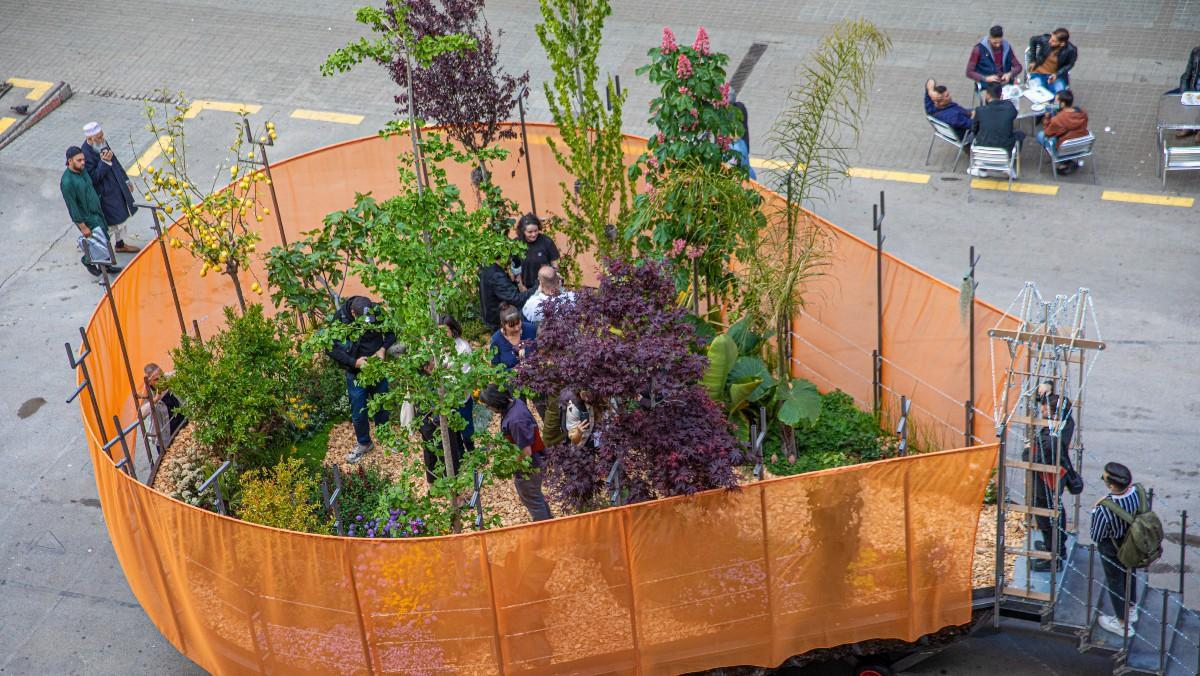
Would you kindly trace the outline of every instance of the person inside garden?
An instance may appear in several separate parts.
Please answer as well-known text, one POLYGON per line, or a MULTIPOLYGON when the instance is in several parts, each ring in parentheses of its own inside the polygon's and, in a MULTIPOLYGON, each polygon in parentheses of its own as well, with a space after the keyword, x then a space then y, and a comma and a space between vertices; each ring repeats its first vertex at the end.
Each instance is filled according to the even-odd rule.
POLYGON ((594 448, 599 447, 599 433, 597 429, 599 418, 603 412, 603 408, 597 405, 594 392, 588 388, 580 388, 577 393, 571 394, 567 399, 563 418, 567 436, 572 446, 581 447, 589 445, 594 448))
MULTIPOLYGON (((363 384, 358 381, 358 375, 369 358, 383 355, 384 351, 396 344, 395 334, 366 329, 356 338, 335 342, 328 354, 345 372, 352 421, 358 445, 346 456, 346 462, 355 463, 374 448, 368 417, 368 398, 389 391, 386 379, 370 384, 363 384)), ((342 302, 335 315, 340 323, 350 325, 360 320, 367 325, 377 324, 379 320, 375 314, 378 304, 363 296, 351 296, 342 302)), ((386 423, 389 418, 388 411, 382 408, 373 416, 376 426, 386 423)))
POLYGON ((501 306, 505 304, 520 309, 531 296, 536 292, 536 288, 522 290, 504 268, 504 258, 500 257, 490 264, 480 269, 479 288, 482 320, 493 331, 500 330, 500 316, 501 306))
POLYGON ((520 277, 522 285, 527 289, 538 287, 538 274, 542 267, 547 265, 554 267, 560 257, 560 253, 552 238, 541 232, 542 221, 534 214, 526 213, 519 220, 517 224, 517 232, 520 239, 525 245, 525 252, 521 262, 521 270, 520 277))
POLYGON ((108 227, 103 213, 100 199, 85 169, 86 163, 84 151, 76 145, 66 149, 66 167, 60 179, 60 191, 72 220, 81 234, 81 246, 84 252, 81 262, 92 275, 99 276, 103 270, 116 275, 121 269, 109 255, 108 227), (100 244, 92 247, 87 243, 89 239, 100 244), (100 253, 93 253, 98 247, 100 253))
POLYGON ((144 379, 150 390, 142 393, 143 402, 138 409, 144 419, 149 419, 151 414, 151 396, 155 399, 153 408, 155 416, 148 425, 147 433, 154 435, 157 447, 160 453, 167 448, 177 433, 187 422, 180 400, 166 386, 162 379, 171 375, 165 373, 158 364, 151 362, 144 366, 144 379))
POLYGON ((123 253, 136 253, 140 248, 126 242, 124 224, 137 210, 132 193, 133 187, 120 161, 113 152, 99 123, 90 121, 84 128, 85 142, 82 147, 85 157, 85 168, 100 199, 103 213, 108 226, 108 233, 115 241, 115 251, 123 253))
POLYGON ((506 439, 517 446, 525 457, 529 458, 533 469, 528 473, 515 473, 514 486, 521 501, 534 521, 554 518, 542 490, 545 446, 537 423, 525 402, 514 398, 506 391, 493 384, 484 389, 480 396, 481 401, 496 414, 501 416, 500 430, 506 439))
POLYGON ((538 272, 538 285, 537 290, 526 302, 521 311, 525 319, 536 327, 540 324, 544 316, 544 305, 549 299, 562 296, 570 302, 574 301, 574 293, 563 289, 562 279, 555 268, 549 265, 544 265, 538 272))
POLYGON ((490 347, 492 354, 491 364, 502 364, 510 370, 515 369, 520 362, 530 356, 536 348, 536 328, 532 322, 525 321, 520 310, 511 306, 506 306, 500 313, 500 328, 491 336, 490 347))
MULTIPOLYGON (((457 412, 465 420, 465 426, 460 430, 450 429, 451 458, 456 474, 460 466, 465 452, 474 451, 473 435, 475 431, 474 422, 474 398, 469 394, 457 412)), ((425 415, 420 418, 419 432, 424 442, 424 459, 427 483, 432 484, 438 476, 437 467, 440 458, 432 449, 431 444, 441 447, 440 427, 440 421, 437 416, 425 415)), ((454 340, 455 350, 460 357, 472 352, 471 344, 463 338, 460 324, 453 316, 441 315, 438 321, 439 326, 454 340)), ((463 373, 469 372, 469 365, 463 364, 463 373)))

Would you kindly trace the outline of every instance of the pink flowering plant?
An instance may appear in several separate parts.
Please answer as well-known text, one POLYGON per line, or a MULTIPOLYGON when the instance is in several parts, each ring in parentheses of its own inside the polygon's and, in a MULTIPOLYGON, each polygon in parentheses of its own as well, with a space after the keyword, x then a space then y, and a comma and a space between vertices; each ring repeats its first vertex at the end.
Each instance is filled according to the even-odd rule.
POLYGON ((651 62, 635 71, 640 75, 645 74, 661 93, 650 103, 650 121, 659 131, 648 141, 648 150, 629 172, 634 181, 644 175, 651 185, 656 183, 656 174, 669 170, 674 162, 695 158, 709 166, 717 166, 735 158, 736 154, 730 149, 733 139, 740 135, 743 122, 740 111, 731 104, 731 85, 726 80, 727 54, 711 51, 709 36, 704 28, 700 26, 692 45, 680 45, 670 27, 664 28, 661 44, 648 52, 651 62), (658 161, 653 164, 648 160, 652 157, 658 161))

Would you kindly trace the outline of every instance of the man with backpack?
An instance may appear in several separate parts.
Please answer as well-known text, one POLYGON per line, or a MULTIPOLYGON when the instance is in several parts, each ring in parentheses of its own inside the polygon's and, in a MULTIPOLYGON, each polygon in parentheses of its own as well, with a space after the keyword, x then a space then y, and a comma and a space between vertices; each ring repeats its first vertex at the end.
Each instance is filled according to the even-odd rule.
POLYGON ((1138 614, 1136 603, 1137 580, 1132 570, 1147 566, 1161 556, 1163 533, 1160 519, 1150 509, 1149 502, 1142 485, 1133 483, 1131 471, 1123 464, 1111 462, 1106 464, 1102 478, 1109 491, 1108 495, 1097 503, 1091 515, 1091 538, 1096 543, 1105 576, 1105 584, 1114 609, 1114 615, 1101 615, 1097 621, 1100 627, 1115 634, 1133 636, 1138 614), (1126 578, 1130 583, 1126 597, 1126 578))

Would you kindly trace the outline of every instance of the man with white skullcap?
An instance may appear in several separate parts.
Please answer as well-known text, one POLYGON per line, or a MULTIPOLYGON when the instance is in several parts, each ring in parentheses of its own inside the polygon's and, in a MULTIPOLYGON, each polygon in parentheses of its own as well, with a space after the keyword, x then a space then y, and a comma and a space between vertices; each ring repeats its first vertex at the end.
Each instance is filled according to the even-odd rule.
POLYGON ((109 227, 109 235, 115 243, 115 251, 125 253, 136 253, 140 248, 125 242, 123 225, 130 215, 137 211, 132 194, 132 185, 123 167, 110 148, 100 124, 96 122, 90 122, 83 127, 85 138, 82 148, 85 156, 86 170, 100 199, 104 217, 109 227))

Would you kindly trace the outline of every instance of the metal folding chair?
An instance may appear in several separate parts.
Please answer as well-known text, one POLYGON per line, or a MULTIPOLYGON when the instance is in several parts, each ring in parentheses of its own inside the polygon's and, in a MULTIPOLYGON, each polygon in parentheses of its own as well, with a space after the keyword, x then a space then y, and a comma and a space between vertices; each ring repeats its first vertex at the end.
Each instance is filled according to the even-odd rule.
POLYGON ((925 165, 929 165, 932 149, 936 141, 941 140, 957 148, 957 152, 952 170, 955 171, 958 163, 973 139, 973 133, 969 130, 964 133, 963 138, 959 139, 955 130, 948 124, 931 116, 927 115, 927 120, 931 125, 933 133, 927 154, 925 165))
MULTIPOLYGON (((969 170, 973 169, 987 171, 991 173, 1004 173, 1008 178, 1008 190, 1011 194, 1012 181, 1019 178, 1020 143, 1018 141, 1011 152, 1003 148, 991 147, 984 147, 977 145, 971 146, 969 170)), ((968 198, 971 193, 969 184, 968 198)))
POLYGON ((1052 168, 1055 178, 1059 177, 1057 166, 1058 162, 1075 161, 1088 157, 1093 157, 1091 164, 1093 181, 1095 185, 1096 179, 1094 153, 1095 136, 1089 133, 1085 136, 1058 143, 1057 149, 1044 148, 1045 155, 1039 154, 1039 173, 1046 154, 1050 156, 1052 168))

